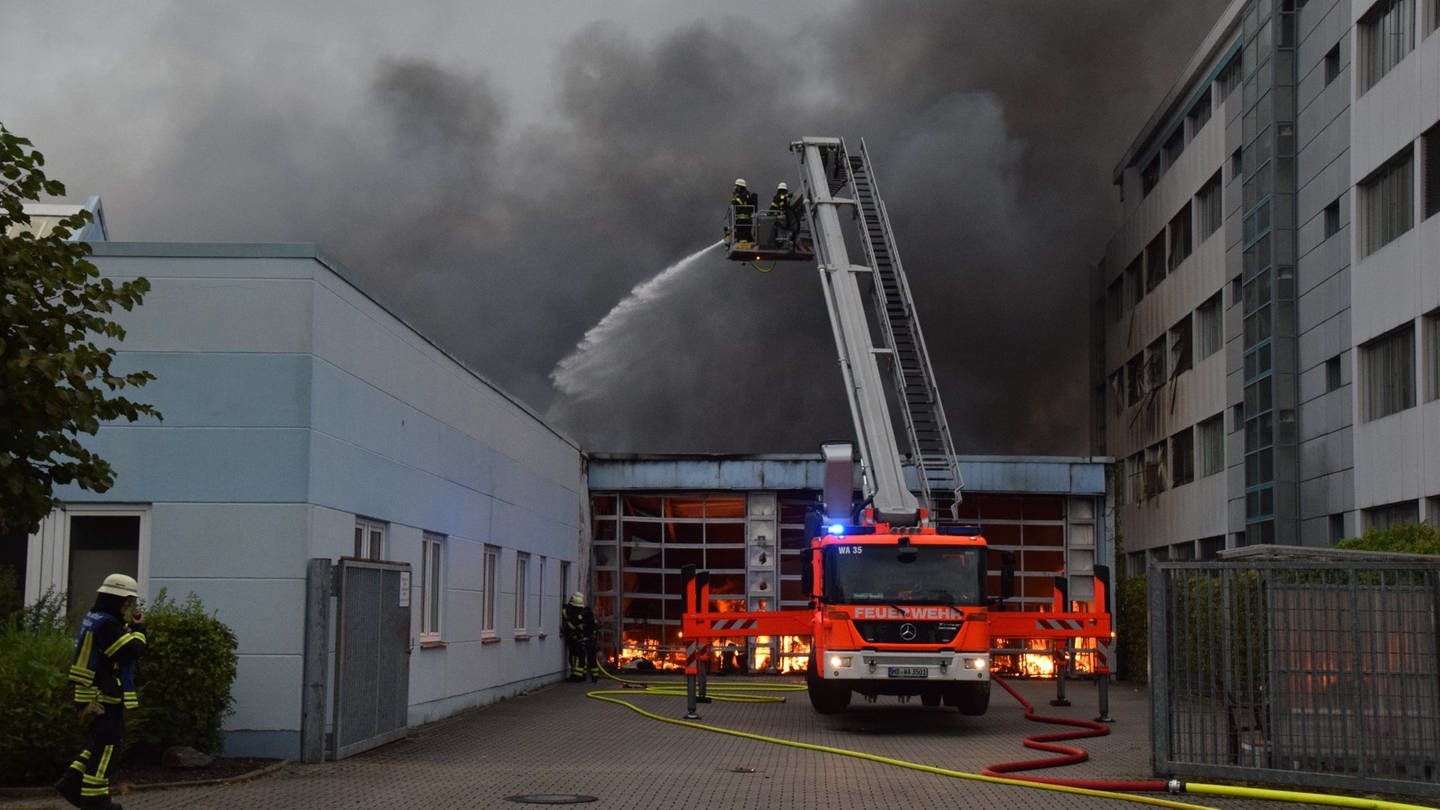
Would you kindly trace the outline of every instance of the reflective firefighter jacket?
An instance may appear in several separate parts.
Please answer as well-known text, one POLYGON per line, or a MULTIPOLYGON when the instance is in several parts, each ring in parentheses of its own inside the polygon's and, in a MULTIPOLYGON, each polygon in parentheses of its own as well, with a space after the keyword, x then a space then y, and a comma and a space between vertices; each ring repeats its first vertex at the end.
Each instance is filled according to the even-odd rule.
POLYGON ((104 611, 91 611, 85 616, 76 638, 75 653, 69 672, 69 679, 75 686, 74 700, 79 703, 123 704, 127 708, 137 708, 139 699, 134 680, 136 660, 146 651, 146 640, 143 623, 127 627, 119 617, 104 611))
POLYGON ((562 635, 565 641, 572 643, 588 643, 594 641, 596 631, 594 614, 590 608, 566 604, 562 612, 562 635))

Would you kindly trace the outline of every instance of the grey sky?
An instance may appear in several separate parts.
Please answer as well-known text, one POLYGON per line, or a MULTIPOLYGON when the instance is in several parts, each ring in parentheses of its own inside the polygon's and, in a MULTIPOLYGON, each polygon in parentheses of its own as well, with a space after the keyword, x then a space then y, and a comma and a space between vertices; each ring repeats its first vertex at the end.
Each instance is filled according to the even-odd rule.
POLYGON ((715 240, 731 180, 744 175, 762 192, 795 174, 787 143, 803 135, 839 135, 869 144, 961 453, 1083 454, 1087 446, 1086 276, 1119 219, 1109 172, 1223 7, 1226 0, 937 0, 933 2, 457 2, 155 3, 112 5, 4 0, 0 7, 0 122, 34 142, 74 200, 101 194, 115 240, 315 242, 343 262, 363 287, 472 366, 597 451, 803 452, 851 432, 814 268, 794 264, 763 275, 707 254, 611 321, 575 392, 558 395, 549 374, 631 291, 715 240))

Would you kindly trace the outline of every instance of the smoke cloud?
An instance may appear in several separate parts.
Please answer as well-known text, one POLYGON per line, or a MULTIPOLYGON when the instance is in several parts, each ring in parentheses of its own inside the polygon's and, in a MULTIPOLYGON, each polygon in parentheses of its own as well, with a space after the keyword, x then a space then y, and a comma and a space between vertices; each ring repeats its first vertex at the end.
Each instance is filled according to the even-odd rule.
MULTIPOLYGON (((763 275, 708 251, 591 341, 606 358, 557 388, 551 375, 630 293, 717 239, 732 180, 743 175, 762 196, 779 180, 797 180, 788 142, 805 135, 839 135, 870 149, 960 453, 1086 453, 1088 274, 1118 222, 1119 205, 1109 172, 1225 4, 1225 0, 1095 0, 1065 4, 968 1, 796 5, 767 17, 706 17, 697 11, 639 14, 579 23, 585 4, 501 11, 498 23, 464 3, 438 7, 432 16, 346 3, 345 10, 260 3, 241 10, 173 8, 128 14, 105 35, 62 29, 49 53, 0 32, 0 59, 54 65, 57 52, 87 55, 37 95, 0 70, 1 97, 20 100, 4 123, 34 141, 75 198, 102 194, 115 240, 315 242, 341 261, 357 283, 493 382, 543 412, 590 450, 605 452, 805 452, 853 433, 814 267, 792 264, 763 275), (311 22, 330 32, 322 43, 304 34, 311 22), (542 53, 515 43, 548 43, 542 53)), ((38 4, 14 11, 14 31, 52 29, 56 12, 38 4)))

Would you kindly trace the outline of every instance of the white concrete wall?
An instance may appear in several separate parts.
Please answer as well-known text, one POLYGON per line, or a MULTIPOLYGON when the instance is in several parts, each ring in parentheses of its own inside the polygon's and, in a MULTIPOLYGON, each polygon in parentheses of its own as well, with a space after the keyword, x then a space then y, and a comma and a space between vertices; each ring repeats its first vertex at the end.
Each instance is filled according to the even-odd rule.
POLYGON ((446 535, 443 643, 411 655, 411 721, 427 720, 559 677, 564 656, 557 632, 561 561, 579 569, 585 489, 579 448, 365 296, 311 249, 294 246, 96 244, 95 262, 109 278, 147 277, 153 286, 142 307, 118 317, 129 331, 116 360, 117 369, 148 368, 158 379, 132 395, 161 409, 165 421, 105 425, 90 445, 115 465, 118 483, 103 496, 71 489, 62 496, 77 503, 127 503, 149 511, 147 593, 163 588, 180 600, 192 591, 238 634, 240 655, 235 714, 227 722, 227 752, 298 755, 306 561, 351 555, 357 515, 387 523, 386 557, 412 563, 412 635, 418 637, 422 533, 446 535), (514 612, 516 551, 532 554, 528 588, 531 616, 541 611, 540 556, 546 556, 547 627, 528 628, 530 638, 516 638, 514 612), (486 543, 502 548, 496 595, 496 641, 480 643, 482 560, 486 543))

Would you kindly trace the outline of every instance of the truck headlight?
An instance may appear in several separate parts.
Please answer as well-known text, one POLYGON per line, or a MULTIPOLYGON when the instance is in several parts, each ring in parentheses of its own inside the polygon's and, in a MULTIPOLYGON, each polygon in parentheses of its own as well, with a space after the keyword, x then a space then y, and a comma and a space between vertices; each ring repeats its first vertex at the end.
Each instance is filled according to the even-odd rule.
POLYGON ((987 669, 988 664, 987 659, 981 658, 966 658, 964 661, 964 669, 981 670, 987 669))
POLYGON ((832 668, 850 668, 852 661, 852 656, 847 656, 835 655, 830 657, 830 664, 832 668))

